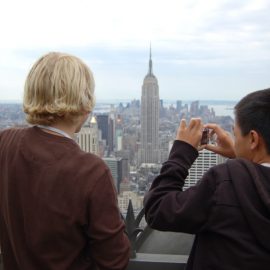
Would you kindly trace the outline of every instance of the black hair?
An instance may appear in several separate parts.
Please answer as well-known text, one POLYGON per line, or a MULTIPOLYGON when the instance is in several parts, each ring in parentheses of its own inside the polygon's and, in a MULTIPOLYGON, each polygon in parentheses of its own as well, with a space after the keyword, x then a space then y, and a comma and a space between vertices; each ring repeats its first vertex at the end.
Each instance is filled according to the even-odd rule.
POLYGON ((266 89, 253 92, 247 95, 239 101, 236 105, 234 109, 237 124, 240 128, 241 132, 243 136, 247 135, 252 129, 259 133, 262 137, 266 145, 266 149, 268 154, 270 154, 270 88, 266 89))

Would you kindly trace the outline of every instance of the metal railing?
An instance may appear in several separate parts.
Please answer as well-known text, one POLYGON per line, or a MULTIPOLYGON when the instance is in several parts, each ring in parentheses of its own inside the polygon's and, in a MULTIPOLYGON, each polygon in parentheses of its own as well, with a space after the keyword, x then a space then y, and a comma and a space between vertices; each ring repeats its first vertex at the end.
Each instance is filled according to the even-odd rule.
POLYGON ((144 208, 140 211, 136 218, 135 217, 131 200, 130 199, 125 222, 126 226, 126 230, 131 244, 131 248, 130 261, 127 270, 180 270, 184 270, 187 262, 188 256, 186 255, 159 254, 139 253, 138 251, 143 243, 147 238, 150 234, 152 230, 148 226, 143 229, 140 227, 140 223, 144 215, 144 208))

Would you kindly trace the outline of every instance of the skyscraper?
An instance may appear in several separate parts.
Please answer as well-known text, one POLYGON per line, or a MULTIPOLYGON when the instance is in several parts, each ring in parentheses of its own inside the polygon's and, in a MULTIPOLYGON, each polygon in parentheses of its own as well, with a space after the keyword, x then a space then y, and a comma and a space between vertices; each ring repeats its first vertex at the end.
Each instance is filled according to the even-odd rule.
POLYGON ((98 127, 101 131, 102 141, 103 139, 106 143, 107 152, 108 156, 113 150, 114 146, 113 137, 114 139, 114 121, 110 116, 109 114, 97 114, 96 117, 98 127))
POLYGON ((77 141, 80 146, 82 150, 98 155, 99 155, 99 139, 98 128, 96 120, 94 116, 91 119, 91 121, 81 128, 80 132, 78 134, 77 141))
POLYGON ((139 153, 139 163, 158 163, 160 158, 159 157, 159 121, 159 90, 158 81, 153 72, 151 54, 151 47, 150 52, 149 67, 148 74, 145 76, 142 87, 141 104, 141 137, 139 153))
POLYGON ((105 140, 107 145, 108 141, 109 127, 109 115, 107 114, 97 114, 96 117, 98 128, 99 129, 101 130, 101 134, 102 140, 105 140))
POLYGON ((113 178, 114 179, 114 183, 118 193, 120 192, 120 186, 121 182, 129 182, 129 167, 128 160, 124 158, 109 157, 105 157, 104 159, 103 157, 104 162, 106 163, 110 170, 113 178))
POLYGON ((204 173, 212 167, 219 164, 224 163, 227 159, 215 153, 205 149, 199 152, 199 156, 193 164, 191 168, 189 170, 189 174, 185 181, 184 189, 195 185, 199 179, 203 176, 204 173))

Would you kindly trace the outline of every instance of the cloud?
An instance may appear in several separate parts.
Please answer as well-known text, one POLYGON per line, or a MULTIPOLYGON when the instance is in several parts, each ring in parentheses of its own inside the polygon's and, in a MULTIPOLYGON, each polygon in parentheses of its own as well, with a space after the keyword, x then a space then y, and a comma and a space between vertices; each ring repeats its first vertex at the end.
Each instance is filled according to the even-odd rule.
POLYGON ((165 1, 161 0, 117 0, 113 1, 105 0, 56 0, 39 1, 29 0, 9 0, 1 3, 0 12, 0 30, 1 34, 0 53, 0 99, 16 99, 20 97, 25 77, 30 67, 37 58, 49 51, 63 51, 77 55, 87 62, 94 72, 97 83, 97 96, 103 98, 112 98, 116 95, 123 98, 140 97, 141 85, 148 68, 149 43, 152 42, 154 69, 159 81, 161 97, 168 98, 179 95, 179 99, 191 97, 198 98, 237 98, 243 93, 269 85, 268 73, 270 60, 270 34, 269 30, 270 20, 270 3, 266 0, 169 0, 165 1))

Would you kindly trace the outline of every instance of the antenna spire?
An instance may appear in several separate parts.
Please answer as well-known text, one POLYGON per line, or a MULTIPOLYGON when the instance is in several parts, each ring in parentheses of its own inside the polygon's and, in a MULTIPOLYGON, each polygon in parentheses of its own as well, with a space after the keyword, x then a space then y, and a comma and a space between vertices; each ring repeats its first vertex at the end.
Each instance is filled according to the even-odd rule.
POLYGON ((153 75, 152 70, 152 54, 151 45, 151 41, 150 44, 150 51, 149 66, 149 73, 148 71, 149 75, 153 75))

